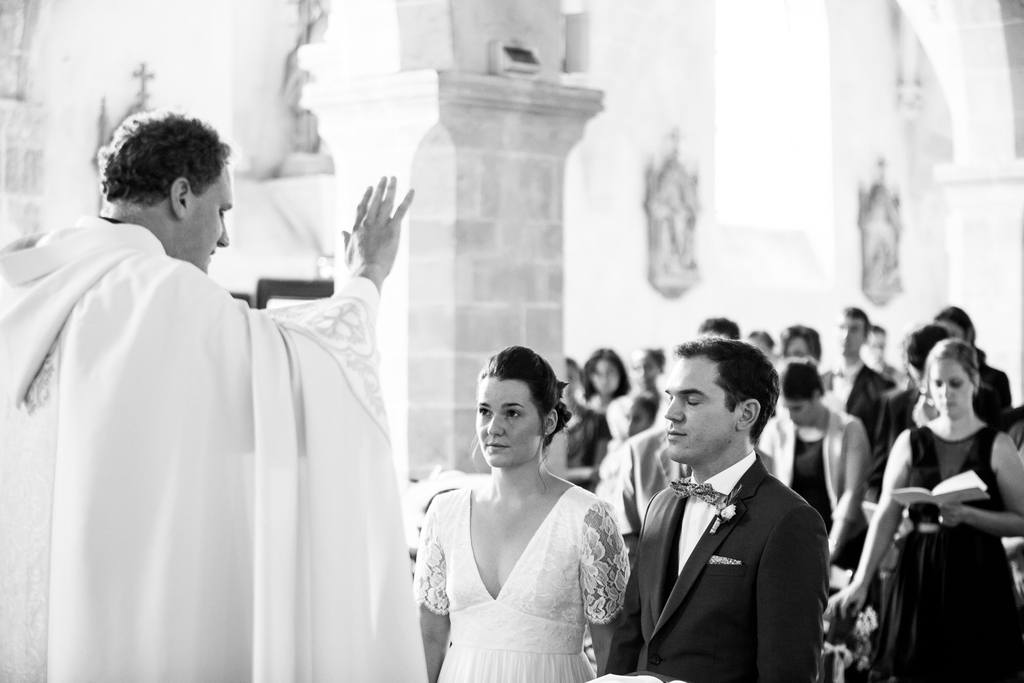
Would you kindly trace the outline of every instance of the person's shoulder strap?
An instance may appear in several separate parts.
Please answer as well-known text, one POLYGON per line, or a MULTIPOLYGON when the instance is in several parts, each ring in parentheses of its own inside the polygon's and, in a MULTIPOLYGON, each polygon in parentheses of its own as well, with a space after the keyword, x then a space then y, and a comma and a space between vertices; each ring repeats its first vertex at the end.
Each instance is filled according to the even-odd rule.
POLYGON ((995 440, 1000 432, 987 424, 977 432, 972 450, 972 454, 973 458, 984 463, 986 466, 991 467, 991 458, 995 440))
POLYGON ((917 466, 925 463, 930 453, 934 458, 935 450, 935 438, 933 432, 926 426, 910 428, 910 442, 912 454, 911 462, 912 466, 917 466))

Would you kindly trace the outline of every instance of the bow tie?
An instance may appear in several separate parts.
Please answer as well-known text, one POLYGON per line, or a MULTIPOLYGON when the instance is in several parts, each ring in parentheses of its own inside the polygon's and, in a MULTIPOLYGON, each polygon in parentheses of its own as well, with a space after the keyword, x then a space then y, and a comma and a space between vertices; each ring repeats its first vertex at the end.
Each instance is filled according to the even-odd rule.
POLYGON ((722 494, 715 490, 714 487, 707 483, 698 484, 692 481, 679 479, 672 482, 670 485, 674 493, 680 498, 684 499, 691 496, 699 499, 711 506, 715 506, 721 497, 722 494))

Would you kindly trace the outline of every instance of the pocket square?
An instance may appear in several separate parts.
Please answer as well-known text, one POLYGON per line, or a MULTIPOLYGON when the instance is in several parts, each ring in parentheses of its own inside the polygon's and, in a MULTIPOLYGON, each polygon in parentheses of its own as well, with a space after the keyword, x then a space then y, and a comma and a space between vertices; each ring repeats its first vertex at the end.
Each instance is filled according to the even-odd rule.
POLYGON ((740 561, 732 558, 721 556, 713 555, 710 559, 708 563, 710 565, 731 565, 731 566, 744 564, 740 561))

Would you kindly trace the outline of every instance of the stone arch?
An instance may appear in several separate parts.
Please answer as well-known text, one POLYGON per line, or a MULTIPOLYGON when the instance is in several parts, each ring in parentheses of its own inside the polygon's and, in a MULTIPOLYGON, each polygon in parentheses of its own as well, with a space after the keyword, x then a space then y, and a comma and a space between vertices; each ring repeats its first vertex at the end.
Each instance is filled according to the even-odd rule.
POLYGON ((969 311, 990 364, 1006 371, 1019 402, 1024 361, 1024 275, 1024 251, 1021 247, 1024 222, 1024 16, 1024 7, 1015 0, 896 0, 933 65, 948 102, 953 132, 953 163, 935 168, 936 178, 942 184, 950 211, 946 224, 946 248, 949 261, 948 301, 969 311))
POLYGON ((961 0, 937 3, 926 0, 896 0, 905 16, 911 23, 934 68, 948 101, 952 119, 955 163, 969 165, 1009 162, 1024 155, 1024 6, 1015 0, 961 0))

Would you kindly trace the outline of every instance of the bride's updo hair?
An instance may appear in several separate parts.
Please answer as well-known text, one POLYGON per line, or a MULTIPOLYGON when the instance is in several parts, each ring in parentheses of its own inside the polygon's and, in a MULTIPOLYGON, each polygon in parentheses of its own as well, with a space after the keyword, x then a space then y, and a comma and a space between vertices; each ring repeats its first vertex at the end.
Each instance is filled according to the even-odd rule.
POLYGON ((510 346, 503 349, 489 359, 479 376, 479 382, 489 377, 500 380, 520 380, 528 386, 532 399, 542 418, 548 414, 551 410, 555 410, 556 418, 554 430, 544 436, 544 447, 551 443, 553 436, 564 428, 572 414, 561 398, 566 383, 558 380, 553 369, 547 361, 531 349, 520 346, 510 346))

